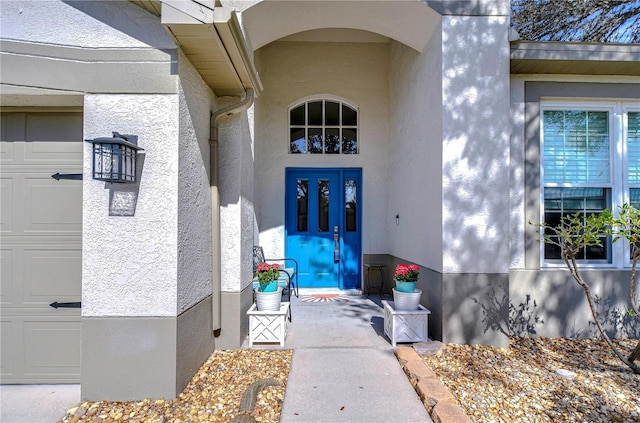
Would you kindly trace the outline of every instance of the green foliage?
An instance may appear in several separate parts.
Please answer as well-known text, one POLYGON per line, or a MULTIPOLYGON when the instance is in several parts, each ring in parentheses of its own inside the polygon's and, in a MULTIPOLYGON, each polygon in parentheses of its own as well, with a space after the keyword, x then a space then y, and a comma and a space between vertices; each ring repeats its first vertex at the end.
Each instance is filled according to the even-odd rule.
POLYGON ((263 262, 257 266, 256 273, 258 280, 260 284, 267 284, 278 279, 280 274, 280 266, 277 264, 270 264, 263 262))
POLYGON ((590 288, 581 275, 578 257, 583 248, 591 246, 602 246, 602 235, 612 236, 614 242, 626 237, 632 248, 632 263, 629 292, 629 299, 632 309, 628 312, 632 316, 640 314, 638 300, 635 289, 636 283, 636 268, 640 258, 640 211, 629 204, 625 204, 620 209, 617 217, 614 217, 610 210, 606 209, 599 215, 593 214, 585 217, 580 213, 562 217, 558 226, 551 226, 543 223, 537 225, 545 243, 558 246, 561 250, 561 255, 574 280, 582 287, 589 305, 594 322, 603 338, 609 345, 614 353, 636 374, 640 374, 640 367, 633 362, 640 356, 640 341, 629 358, 625 358, 606 333, 596 310, 594 297, 591 293, 590 288))
POLYGON ((592 214, 585 217, 580 213, 564 216, 561 220, 559 226, 552 226, 545 224, 539 224, 543 237, 545 243, 558 246, 561 250, 563 260, 575 260, 576 258, 585 247, 594 246, 602 246, 602 235, 606 234, 613 218, 609 210, 605 210, 599 215, 592 214))
POLYGON ((615 242, 622 237, 627 239, 632 247, 633 257, 636 261, 640 256, 640 211, 631 205, 629 204, 624 204, 620 209, 617 219, 611 219, 611 225, 616 229, 611 231, 615 242))

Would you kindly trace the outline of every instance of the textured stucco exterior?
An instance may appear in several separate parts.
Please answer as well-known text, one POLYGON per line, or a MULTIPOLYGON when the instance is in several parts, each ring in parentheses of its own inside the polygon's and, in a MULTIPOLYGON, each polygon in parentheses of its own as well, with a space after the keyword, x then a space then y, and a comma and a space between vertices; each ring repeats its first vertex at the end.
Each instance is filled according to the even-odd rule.
POLYGON ((220 119, 219 141, 220 145, 220 207, 221 253, 221 291, 238 293, 252 281, 252 247, 254 243, 253 184, 253 151, 252 124, 248 117, 252 115, 250 110, 234 116, 220 119))
POLYGON ((0 22, 2 29, 2 38, 7 39, 28 41, 66 46, 75 46, 82 49, 101 48, 116 48, 131 49, 151 47, 162 49, 175 49, 175 46, 167 32, 159 25, 157 18, 128 2, 68 1, 43 1, 3 1, 0 22))
MULTIPOLYGON (((85 96, 84 121, 84 133, 87 138, 107 136, 114 130, 138 135, 139 146, 145 149, 144 160, 140 160, 141 175, 137 185, 115 185, 97 182, 87 177, 83 182, 84 201, 83 226, 83 316, 176 316, 177 310, 178 162, 178 95, 104 95, 90 94, 85 96), (114 202, 126 202, 126 216, 110 216, 110 209, 114 209, 114 202)), ((91 176, 92 148, 88 142, 85 146, 84 173, 91 176)))
POLYGON ((211 275, 212 271, 212 262, 211 217, 212 213, 210 179, 209 139, 210 129, 210 111, 214 96, 188 60, 180 52, 179 59, 179 119, 178 202, 178 227, 177 310, 179 314, 212 293, 211 275))
POLYGON ((442 40, 441 31, 436 31, 423 53, 419 54, 397 43, 391 43, 390 100, 390 126, 388 171, 388 182, 385 187, 388 193, 387 213, 385 220, 388 230, 386 251, 390 254, 438 271, 442 270, 442 155, 442 40), (418 74, 426 77, 417 78, 418 74))
POLYGON ((448 17, 443 17, 443 81, 443 162, 442 167, 443 189, 443 273, 507 273, 509 266, 508 231, 509 211, 509 71, 508 16, 478 17, 448 17))

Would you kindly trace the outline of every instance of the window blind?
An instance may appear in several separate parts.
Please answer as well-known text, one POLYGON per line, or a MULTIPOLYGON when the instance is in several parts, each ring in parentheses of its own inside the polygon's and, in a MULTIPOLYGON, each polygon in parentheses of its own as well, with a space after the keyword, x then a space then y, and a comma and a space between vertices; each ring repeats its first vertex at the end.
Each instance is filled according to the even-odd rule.
POLYGON ((609 118, 608 111, 562 111, 544 111, 543 116, 544 133, 543 137, 544 183, 610 183, 610 155, 609 118))
POLYGON ((627 157, 628 163, 628 180, 630 184, 640 184, 640 112, 628 112, 628 119, 627 144, 628 155, 627 157))

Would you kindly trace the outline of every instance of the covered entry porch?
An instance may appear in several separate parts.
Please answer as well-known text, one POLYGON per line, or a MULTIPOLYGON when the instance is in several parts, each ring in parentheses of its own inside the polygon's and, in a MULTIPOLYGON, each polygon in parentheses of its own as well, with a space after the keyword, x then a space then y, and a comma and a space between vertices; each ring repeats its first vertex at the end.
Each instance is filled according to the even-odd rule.
MULTIPOLYGON (((253 118, 254 143, 244 148, 253 174, 249 182, 241 164, 228 162, 221 171, 232 190, 253 190, 253 223, 253 239, 246 242, 234 259, 243 260, 242 254, 255 244, 263 246, 267 257, 291 257, 288 223, 287 169, 310 170, 356 168, 362 170, 361 227, 357 289, 363 289, 364 263, 387 263, 387 288, 395 264, 402 262, 417 263, 423 270, 419 288, 425 292, 423 303, 433 311, 432 333, 438 338, 459 341, 481 342, 493 336, 484 334, 478 313, 458 314, 458 308, 478 308, 470 297, 482 298, 493 284, 499 292, 507 286, 509 259, 503 241, 507 236, 508 207, 508 144, 509 128, 508 71, 508 9, 450 10, 421 2, 371 2, 393 4, 400 15, 403 11, 426 17, 422 28, 407 22, 401 33, 391 33, 385 25, 383 13, 367 27, 361 21, 364 8, 340 9, 341 23, 336 27, 326 12, 311 13, 304 29, 286 18, 299 6, 285 7, 283 2, 263 2, 257 4, 242 13, 264 89, 255 102, 253 118), (335 151, 329 146, 332 125, 326 121, 296 121, 294 113, 301 104, 345 103, 357 111, 357 149, 345 155, 343 150, 335 151), (418 33, 423 38, 417 44, 407 38, 418 33), (266 26, 266 16, 281 24, 266 26)), ((236 204, 222 211, 222 221, 229 219, 240 233, 236 204)), ((222 292, 240 298, 250 298, 243 280, 240 293, 222 292)), ((334 254, 331 224, 327 253, 334 254)), ((243 147, 233 146, 229 152, 243 154, 243 147)), ((373 15, 380 10, 373 6, 366 12, 373 15)), ((333 285, 342 288, 339 275, 333 285)))

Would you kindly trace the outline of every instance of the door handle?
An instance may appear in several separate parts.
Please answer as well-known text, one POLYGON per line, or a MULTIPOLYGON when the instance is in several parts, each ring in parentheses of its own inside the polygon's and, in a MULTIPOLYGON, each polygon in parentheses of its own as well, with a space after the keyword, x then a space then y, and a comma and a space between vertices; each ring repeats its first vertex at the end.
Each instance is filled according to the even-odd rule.
POLYGON ((61 308, 81 308, 81 302, 58 302, 56 301, 48 305, 56 309, 61 308))
POLYGON ((340 258, 340 249, 339 236, 340 235, 336 234, 334 236, 334 262, 337 263, 339 262, 340 258))

